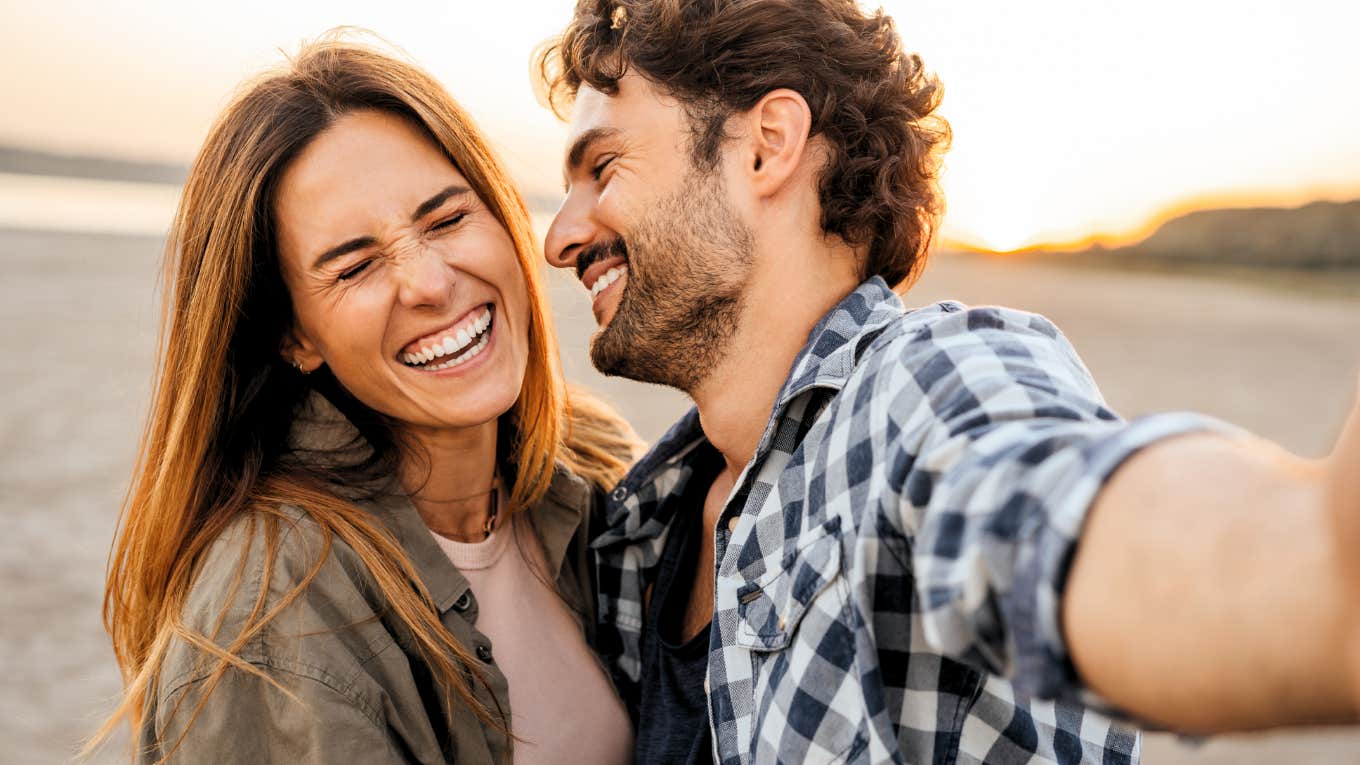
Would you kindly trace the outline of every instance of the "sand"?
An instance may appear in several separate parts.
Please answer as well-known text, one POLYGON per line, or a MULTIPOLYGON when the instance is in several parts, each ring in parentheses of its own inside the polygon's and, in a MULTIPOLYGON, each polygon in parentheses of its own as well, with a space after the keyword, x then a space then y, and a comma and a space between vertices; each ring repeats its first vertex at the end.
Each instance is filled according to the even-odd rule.
MULTIPOLYGON (((0 764, 64 762, 109 709, 120 685, 99 613, 105 562, 146 406, 159 308, 155 277, 160 244, 152 238, 0 232, 0 315, 6 397, 0 401, 0 519, 0 673, 0 764)), ((1360 301, 1315 298, 1304 292, 1187 276, 1078 269, 977 258, 939 258, 908 300, 918 304, 951 296, 972 303, 1002 303, 1045 313, 1060 325, 1079 349, 1115 407, 1127 415, 1170 409, 1196 409, 1236 422, 1308 455, 1323 454, 1334 436, 1351 393, 1360 356, 1360 301)), ((1144 762, 1172 765, 1360 761, 1360 731, 1351 729, 1215 739, 1196 750, 1165 736, 1148 736, 1144 762)), ((584 349, 593 327, 584 293, 574 281, 555 274, 550 281, 568 374, 613 399, 647 438, 654 438, 687 406, 682 396, 657 388, 601 378, 590 369, 584 349)), ((92 761, 121 762, 117 744, 92 761)))

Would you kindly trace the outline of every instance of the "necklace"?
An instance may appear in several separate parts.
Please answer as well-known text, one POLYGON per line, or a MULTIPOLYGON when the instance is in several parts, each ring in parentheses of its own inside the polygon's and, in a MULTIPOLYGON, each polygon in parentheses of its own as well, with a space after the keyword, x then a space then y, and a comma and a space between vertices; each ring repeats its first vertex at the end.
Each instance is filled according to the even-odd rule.
MULTIPOLYGON (((448 499, 436 500, 425 499, 426 502, 447 503, 460 502, 491 494, 486 518, 482 526, 483 542, 494 532, 499 513, 499 499, 498 470, 493 473, 491 488, 483 491, 461 497, 448 499)), ((457 533, 439 529, 429 524, 428 519, 425 524, 435 533, 448 539, 459 541, 457 533)))

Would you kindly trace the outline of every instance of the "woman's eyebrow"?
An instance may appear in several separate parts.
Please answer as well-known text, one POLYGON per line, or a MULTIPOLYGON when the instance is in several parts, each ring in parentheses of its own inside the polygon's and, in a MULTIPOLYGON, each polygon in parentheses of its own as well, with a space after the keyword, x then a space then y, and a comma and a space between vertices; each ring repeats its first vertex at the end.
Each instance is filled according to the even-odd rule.
POLYGON ((411 215, 411 221, 416 222, 445 203, 449 198, 469 193, 470 189, 465 186, 455 184, 447 187, 421 203, 411 215))
POLYGON ((324 252, 316 258, 311 267, 312 270, 317 270, 330 261, 354 251, 368 247, 376 243, 376 238, 369 236, 356 238, 343 243, 324 252))

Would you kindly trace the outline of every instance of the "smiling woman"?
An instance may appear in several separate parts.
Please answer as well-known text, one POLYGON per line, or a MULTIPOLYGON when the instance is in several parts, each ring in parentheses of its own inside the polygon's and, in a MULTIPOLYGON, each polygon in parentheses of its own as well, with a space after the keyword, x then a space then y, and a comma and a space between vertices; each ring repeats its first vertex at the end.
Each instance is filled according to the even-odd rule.
POLYGON ((630 428, 602 403, 563 386, 525 205, 473 124, 436 82, 416 67, 365 47, 329 39, 305 48, 286 68, 247 87, 218 120, 193 166, 172 230, 158 380, 133 488, 125 505, 106 590, 105 617, 125 681, 126 697, 105 730, 126 719, 139 737, 136 761, 257 762, 624 761, 632 749, 627 716, 589 647, 594 622, 586 543, 591 513, 631 458, 636 443, 630 428))

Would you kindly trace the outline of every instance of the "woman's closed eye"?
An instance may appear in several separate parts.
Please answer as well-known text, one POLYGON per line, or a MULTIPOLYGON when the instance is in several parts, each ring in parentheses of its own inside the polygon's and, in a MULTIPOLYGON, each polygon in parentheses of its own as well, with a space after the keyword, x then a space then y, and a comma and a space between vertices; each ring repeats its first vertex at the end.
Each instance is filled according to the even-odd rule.
POLYGON ((368 258, 347 267, 339 273, 336 277, 338 281, 346 281, 351 280, 363 273, 373 262, 373 258, 368 258))
POLYGON ((465 220, 468 214, 467 212, 460 212, 448 217, 433 225, 430 230, 434 232, 441 232, 449 230, 455 227, 464 220, 465 220))

